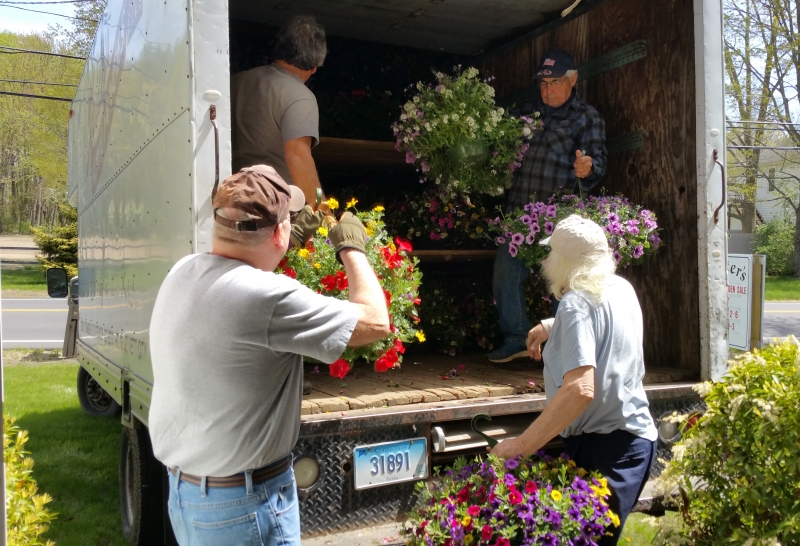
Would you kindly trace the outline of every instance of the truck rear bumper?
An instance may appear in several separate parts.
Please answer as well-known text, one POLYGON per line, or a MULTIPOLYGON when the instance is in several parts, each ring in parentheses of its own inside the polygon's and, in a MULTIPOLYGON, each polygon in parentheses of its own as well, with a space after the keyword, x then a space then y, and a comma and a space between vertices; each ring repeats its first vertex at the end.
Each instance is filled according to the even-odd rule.
MULTIPOLYGON (((319 463, 320 475, 314 488, 301 493, 300 511, 305 546, 307 537, 320 536, 322 541, 308 544, 375 544, 394 535, 389 532, 396 527, 379 525, 374 532, 385 535, 376 542, 340 542, 343 531, 356 530, 355 538, 371 536, 368 527, 404 519, 416 503, 417 495, 412 482, 361 490, 355 490, 353 472, 353 450, 357 446, 426 436, 431 450, 431 431, 434 426, 445 428, 459 426, 479 412, 498 417, 512 415, 530 415, 531 422, 546 404, 545 396, 539 393, 493 398, 449 401, 389 408, 377 408, 302 416, 300 437, 293 454, 313 457, 319 463), (335 542, 325 542, 324 535, 336 534, 335 542)), ((702 408, 702 404, 692 389, 693 383, 654 385, 647 388, 651 411, 655 420, 673 412, 686 413, 702 408)), ((671 456, 671 446, 659 441, 657 461, 650 478, 658 476, 671 456)), ((649 490, 642 496, 640 510, 658 509, 649 490)), ((432 461, 438 455, 429 452, 429 468, 442 461, 432 461)), ((467 454, 483 452, 472 444, 467 454)), ((459 452, 444 454, 454 457, 459 452)))

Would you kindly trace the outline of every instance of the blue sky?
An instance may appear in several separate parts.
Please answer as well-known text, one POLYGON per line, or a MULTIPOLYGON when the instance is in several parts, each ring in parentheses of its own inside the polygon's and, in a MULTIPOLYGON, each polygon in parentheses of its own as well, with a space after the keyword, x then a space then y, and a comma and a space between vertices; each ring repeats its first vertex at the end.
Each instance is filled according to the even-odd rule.
MULTIPOLYGON (((0 30, 9 31, 17 33, 25 33, 46 31, 49 25, 59 24, 65 27, 71 26, 71 20, 63 17, 31 12, 0 5, 0 30)), ((33 9, 66 15, 74 15, 74 4, 43 4, 38 6, 29 4, 18 6, 25 8, 33 9)))

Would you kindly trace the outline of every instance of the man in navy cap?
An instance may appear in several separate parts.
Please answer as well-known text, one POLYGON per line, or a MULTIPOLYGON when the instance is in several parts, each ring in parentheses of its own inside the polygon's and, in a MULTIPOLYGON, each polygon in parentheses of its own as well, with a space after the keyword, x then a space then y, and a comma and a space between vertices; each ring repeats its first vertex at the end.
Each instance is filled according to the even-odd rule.
MULTIPOLYGON (((512 211, 534 200, 545 201, 560 188, 575 191, 592 189, 606 173, 605 123, 597 110, 583 101, 574 88, 579 77, 572 56, 564 51, 553 49, 545 53, 535 71, 533 78, 538 81, 541 99, 524 105, 519 113, 525 116, 537 111, 545 127, 532 135, 521 167, 516 171, 508 195, 506 209, 512 211)), ((522 260, 510 255, 507 244, 499 247, 494 267, 493 291, 499 314, 504 341, 500 347, 486 355, 491 362, 507 362, 517 358, 527 357, 526 337, 532 325, 527 315, 523 284, 530 272, 522 260)))

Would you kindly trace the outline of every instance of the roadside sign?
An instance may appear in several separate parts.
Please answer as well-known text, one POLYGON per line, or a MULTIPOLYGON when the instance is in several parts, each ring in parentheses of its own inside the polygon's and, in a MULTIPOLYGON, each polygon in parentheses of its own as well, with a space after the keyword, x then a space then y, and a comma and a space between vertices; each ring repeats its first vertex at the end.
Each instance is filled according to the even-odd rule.
POLYGON ((752 255, 729 254, 727 262, 728 294, 728 310, 729 330, 728 335, 729 347, 749 351, 751 347, 752 287, 753 259, 752 255))

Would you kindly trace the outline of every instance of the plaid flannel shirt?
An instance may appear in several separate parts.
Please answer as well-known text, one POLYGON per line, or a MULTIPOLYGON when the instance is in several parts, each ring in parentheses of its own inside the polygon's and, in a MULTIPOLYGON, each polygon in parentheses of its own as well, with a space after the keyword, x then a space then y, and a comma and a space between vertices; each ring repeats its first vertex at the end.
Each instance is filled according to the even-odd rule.
POLYGON ((580 181, 584 191, 591 190, 607 171, 605 140, 605 124, 597 110, 580 99, 576 90, 565 106, 553 112, 547 118, 545 105, 540 101, 527 103, 511 112, 515 115, 526 115, 538 111, 544 124, 543 130, 535 132, 529 140, 529 147, 522 162, 522 166, 515 171, 507 200, 507 210, 520 208, 531 201, 535 195, 536 200, 546 200, 561 187, 578 190, 577 179, 573 165, 576 159, 576 151, 580 150, 592 159, 593 166, 591 174, 580 181))

